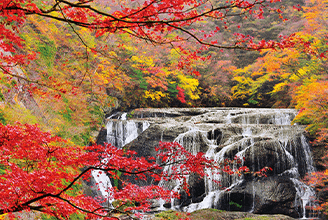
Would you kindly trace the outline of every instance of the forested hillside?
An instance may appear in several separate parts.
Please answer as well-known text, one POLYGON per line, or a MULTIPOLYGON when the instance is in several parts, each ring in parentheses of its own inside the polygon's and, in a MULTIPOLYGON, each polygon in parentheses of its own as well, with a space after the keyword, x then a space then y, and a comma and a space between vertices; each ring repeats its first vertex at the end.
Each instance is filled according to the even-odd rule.
MULTIPOLYGON (((11 129, 25 134, 35 129, 40 136, 46 135, 35 128, 25 128, 22 124, 38 124, 41 130, 58 136, 63 139, 45 141, 65 146, 69 143, 84 146, 94 142, 97 134, 103 125, 105 116, 116 110, 128 110, 147 107, 202 107, 219 106, 297 108, 300 112, 294 122, 309 125, 308 130, 316 145, 326 145, 328 134, 328 95, 327 72, 328 44, 328 0, 294 0, 290 1, 264 0, 245 1, 241 0, 225 1, 152 1, 134 0, 128 1, 84 0, 74 1, 58 0, 54 1, 4 0, 0 4, 0 100, 1 142, 11 129)), ((20 168, 20 157, 9 159, 8 155, 0 158, 0 173, 8 173, 7 168, 13 164, 20 168)), ((16 211, 32 209, 31 203, 20 204, 18 208, 6 202, 0 204, 0 214, 9 213, 12 208, 16 211)), ((325 184, 328 172, 319 173, 312 180, 325 184)), ((55 216, 59 213, 44 206, 34 209, 55 216)), ((99 207, 93 204, 78 211, 90 214, 84 210, 99 207)), ((71 215, 76 206, 72 208, 62 215, 71 215)), ((77 164, 77 160, 66 166, 77 164)), ((55 169, 65 165, 57 164, 55 169)), ((57 187, 65 187, 61 182, 57 187)), ((4 195, 6 191, 1 191, 0 196, 4 195)), ((73 148, 75 153, 81 149, 73 148)), ((324 209, 326 201, 322 201, 324 209)), ((75 174, 79 171, 72 169, 75 174)))

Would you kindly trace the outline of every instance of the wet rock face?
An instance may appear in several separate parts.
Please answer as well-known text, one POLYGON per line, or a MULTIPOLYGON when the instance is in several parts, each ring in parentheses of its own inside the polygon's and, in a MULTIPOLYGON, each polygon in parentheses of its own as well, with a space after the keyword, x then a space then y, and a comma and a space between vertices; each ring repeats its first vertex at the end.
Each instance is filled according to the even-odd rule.
MULTIPOLYGON (((304 135, 304 126, 291 125, 291 121, 296 116, 296 111, 292 109, 249 109, 227 108, 198 108, 188 109, 170 108, 168 109, 139 109, 130 114, 128 120, 124 122, 109 119, 107 126, 107 139, 118 140, 128 149, 136 151, 139 156, 156 156, 155 148, 160 141, 169 142, 175 141, 181 144, 184 148, 193 153, 202 152, 209 158, 213 159, 218 163, 222 163, 226 157, 232 159, 236 156, 242 159, 242 164, 250 168, 251 174, 239 176, 230 176, 226 174, 216 175, 207 172, 208 178, 203 179, 193 176, 189 177, 191 195, 182 193, 181 199, 163 206, 189 211, 205 208, 216 208, 228 210, 237 210, 258 213, 274 214, 279 213, 297 217, 310 216, 304 207, 312 205, 310 197, 315 195, 313 190, 299 181, 306 173, 314 170, 312 163, 310 148, 304 135), (252 174, 265 167, 271 167, 271 171, 267 172, 268 177, 258 178, 252 174), (219 180, 221 184, 212 183, 212 179, 219 180), (130 132, 134 125, 136 133, 130 132), (119 122, 127 127, 121 128, 119 122), (118 133, 122 133, 120 137, 116 137, 118 133), (127 137, 128 141, 122 140, 127 137)), ((143 185, 153 183, 151 179, 137 184, 143 185)), ((168 188, 173 188, 172 183, 168 183, 168 188)))
POLYGON ((293 182, 289 178, 283 177, 275 177, 271 177, 254 179, 250 181, 245 181, 232 189, 231 191, 227 191, 222 193, 216 208, 228 210, 233 211, 247 211, 252 210, 253 213, 270 214, 283 214, 298 218, 300 210, 295 205, 295 201, 296 191, 293 182))

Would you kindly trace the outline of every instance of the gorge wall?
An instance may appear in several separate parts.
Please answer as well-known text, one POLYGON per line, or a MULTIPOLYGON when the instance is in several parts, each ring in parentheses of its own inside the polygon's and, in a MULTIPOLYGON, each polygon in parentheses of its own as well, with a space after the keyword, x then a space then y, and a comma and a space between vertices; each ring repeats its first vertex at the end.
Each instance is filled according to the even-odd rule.
MULTIPOLYGON (((172 201, 165 204, 161 201, 154 201, 153 210, 176 209, 189 212, 204 208, 214 208, 233 211, 234 210, 264 214, 273 214, 277 213, 299 218, 312 217, 317 214, 313 211, 315 196, 314 190, 300 181, 306 174, 315 170, 311 156, 310 146, 305 136, 304 126, 290 124, 297 113, 294 109, 258 109, 236 108, 169 108, 167 109, 138 109, 128 113, 118 113, 107 119, 106 129, 102 130, 97 143, 108 142, 118 147, 124 147, 137 152, 139 156, 156 156, 155 146, 158 146, 159 141, 170 142, 175 141, 181 144, 184 148, 193 153, 204 152, 207 157, 221 163, 227 158, 232 159, 236 156, 242 158, 242 164, 248 167, 251 172, 240 176, 236 175, 220 174, 207 171, 207 178, 200 178, 196 176, 188 176, 191 195, 181 192, 181 199, 172 201), (265 167, 273 168, 267 172, 267 177, 260 177, 253 174, 265 167)), ((162 181, 158 183, 170 189, 177 189, 179 183, 172 182, 168 183, 162 181)), ((145 181, 138 181, 139 185, 153 184, 152 179, 145 181)), ((107 182, 108 187, 110 183, 108 176, 103 176, 101 182, 107 182)))

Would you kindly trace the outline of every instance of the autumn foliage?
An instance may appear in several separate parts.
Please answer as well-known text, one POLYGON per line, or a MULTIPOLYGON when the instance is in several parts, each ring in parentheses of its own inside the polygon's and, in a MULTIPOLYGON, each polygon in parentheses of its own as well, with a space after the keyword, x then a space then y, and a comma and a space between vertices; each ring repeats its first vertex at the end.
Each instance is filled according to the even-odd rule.
MULTIPOLYGON (((30 1, 6 1, 0 2, 0 16, 5 19, 1 22, 1 56, 1 67, 2 73, 9 83, 2 88, 5 97, 12 90, 25 91, 43 99, 53 97, 58 101, 63 97, 70 102, 74 99, 69 95, 81 95, 82 103, 92 102, 105 109, 117 104, 118 100, 124 102, 127 107, 165 106, 165 102, 170 106, 191 106, 196 104, 202 89, 208 94, 224 91, 220 86, 202 84, 209 88, 203 88, 199 86, 201 66, 212 55, 206 54, 209 46, 220 49, 237 49, 241 48, 253 50, 288 46, 288 38, 273 40, 254 39, 251 35, 239 33, 244 21, 260 20, 269 15, 279 16, 280 21, 284 21, 282 7, 280 7, 277 0, 232 1, 211 3, 210 1, 121 1, 119 5, 114 1, 80 1, 76 2, 63 0, 38 2, 30 1), (149 49, 156 44, 159 49, 149 49), (87 94, 85 101, 82 94, 87 94)), ((227 92, 220 98, 221 104, 225 106, 229 96, 227 92)), ((89 119, 90 123, 94 123, 94 119, 89 119)))
MULTIPOLYGON (((82 177, 88 179, 93 169, 97 169, 109 172, 114 179, 118 170, 125 173, 137 173, 140 178, 146 173, 160 168, 157 164, 147 162, 144 158, 133 158, 133 152, 125 152, 110 146, 102 147, 103 146, 81 147, 77 146, 58 137, 51 136, 50 133, 42 132, 37 126, 31 125, 23 125, 19 124, 15 126, 6 125, 8 126, 1 125, 1 167, 2 172, 1 177, 1 207, 0 214, 34 210, 49 214, 59 218, 68 218, 69 215, 76 212, 84 212, 88 214, 90 219, 110 212, 98 204, 94 198, 84 196, 82 192, 72 193, 73 186, 80 185, 82 177), (84 170, 81 174, 82 167, 84 170)), ((117 191, 113 190, 113 198, 128 201, 139 202, 141 208, 146 208, 147 201, 145 198, 167 197, 170 193, 158 187, 153 186, 142 188, 129 184, 123 190, 117 191)))
POLYGON ((150 204, 150 199, 163 199, 168 201, 172 198, 179 198, 178 192, 172 192, 159 186, 152 185, 141 187, 122 180, 122 175, 134 176, 134 178, 142 180, 151 177, 156 182, 160 181, 179 180, 182 188, 188 193, 188 185, 186 177, 192 173, 197 173, 201 178, 206 175, 204 171, 205 167, 217 172, 240 173, 248 170, 244 167, 240 167, 238 171, 230 169, 228 162, 222 168, 211 160, 205 158, 203 152, 193 155, 177 143, 160 143, 158 148, 157 163, 155 163, 155 158, 145 158, 135 157, 135 152, 116 148, 108 144, 104 146, 94 145, 87 147, 80 147, 47 132, 42 132, 36 125, 18 124, 14 126, 8 125, 0 125, 0 149, 2 153, 0 157, 1 168, 0 183, 0 214, 9 214, 9 217, 14 217, 13 213, 24 211, 38 211, 62 219, 67 219, 72 213, 82 213, 87 215, 89 219, 96 219, 100 217, 112 218, 114 213, 124 213, 132 216, 131 210, 148 211, 150 204), (120 178, 122 182, 120 187, 107 188, 109 194, 108 198, 94 198, 85 196, 80 188, 82 179, 88 182, 93 170, 105 172, 113 179, 120 178), (114 200, 120 202, 107 206, 99 205, 105 201, 114 200), (166 166, 171 166, 170 172, 167 172, 166 166))
MULTIPOLYGON (((134 208, 146 210, 149 204, 146 198, 169 198, 170 192, 155 186, 141 187, 125 183, 122 189, 113 188, 113 198, 123 202, 116 207, 104 208, 93 198, 86 197, 79 189, 82 177, 89 177, 91 170, 106 171, 113 179, 120 178, 119 173, 143 179, 148 175, 158 181, 166 176, 159 171, 170 161, 186 173, 195 172, 203 176, 203 166, 223 169, 223 171, 232 172, 228 167, 219 167, 200 155, 192 155, 175 143, 161 143, 158 157, 162 159, 160 164, 153 163, 154 158, 136 158, 134 152, 119 150, 111 146, 80 147, 74 144, 86 145, 91 141, 93 132, 97 132, 103 122, 103 118, 115 108, 209 106, 297 107, 300 111, 295 122, 309 125, 308 130, 316 139, 316 143, 327 144, 327 52, 328 48, 327 31, 327 1, 320 0, 292 1, 281 4, 279 0, 234 0, 230 1, 184 0, 149 0, 115 1, 76 1, 58 0, 54 1, 2 0, 0 6, 0 115, 1 126, 0 191, 0 214, 31 210, 40 211, 59 218, 67 218, 70 214, 78 212, 86 213, 89 219, 111 214, 132 201, 137 204, 134 208), (40 130, 52 130, 54 136, 40 130), (25 123, 41 125, 42 129, 25 123), (182 163, 174 162, 178 157, 182 163)), ((317 184, 324 184, 327 172, 323 172, 317 184)), ((180 175, 172 175, 176 178, 185 179, 180 175)), ((131 215, 129 208, 125 212, 131 215)), ((184 189, 188 189, 185 181, 184 189)))
POLYGON ((318 165, 324 169, 315 173, 309 174, 307 182, 318 190, 319 201, 322 211, 327 215, 327 199, 326 195, 327 189, 327 151, 322 147, 327 146, 327 130, 328 126, 327 121, 327 64, 328 40, 327 19, 325 19, 327 12, 327 1, 313 0, 304 1, 304 5, 300 7, 293 7, 299 9, 295 13, 301 16, 299 22, 304 26, 290 36, 290 41, 291 47, 274 50, 263 50, 254 63, 234 71, 234 77, 235 85, 232 87, 233 99, 237 100, 245 106, 276 107, 289 107, 296 108, 300 111, 292 123, 307 125, 308 136, 312 138, 313 150, 316 158, 323 158, 317 160, 323 163, 318 165))

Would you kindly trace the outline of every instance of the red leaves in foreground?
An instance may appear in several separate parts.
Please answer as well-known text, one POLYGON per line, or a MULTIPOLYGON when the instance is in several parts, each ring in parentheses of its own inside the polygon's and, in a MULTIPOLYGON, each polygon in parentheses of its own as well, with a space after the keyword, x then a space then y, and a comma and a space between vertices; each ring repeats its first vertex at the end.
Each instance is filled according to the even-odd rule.
POLYGON ((14 126, 0 124, 0 172, 1 170, 0 180, 0 214, 22 211, 23 210, 36 210, 61 218, 77 211, 70 203, 82 208, 92 210, 100 207, 93 199, 79 194, 75 196, 68 195, 72 190, 72 185, 68 185, 67 183, 74 181, 79 171, 84 165, 80 159, 84 152, 81 147, 71 144, 64 140, 58 137, 53 137, 49 132, 43 132, 35 125, 24 125, 18 124, 14 126))
MULTIPOLYGON (((188 185, 186 181, 186 176, 192 173, 196 173, 201 177, 205 177, 204 167, 219 170, 213 160, 206 159, 203 153, 192 154, 177 143, 160 143, 158 150, 157 163, 155 163, 155 158, 136 157, 136 152, 116 148, 108 144, 104 146, 96 145, 85 147, 81 147, 57 137, 52 136, 49 132, 42 132, 36 125, 20 124, 13 126, 0 124, 0 214, 13 213, 21 211, 38 211, 63 219, 68 218, 73 213, 86 213, 88 219, 96 219, 100 217, 111 218, 113 212, 123 212, 130 215, 132 210, 147 211, 150 205, 150 199, 162 198, 168 201, 172 196, 177 198, 178 194, 159 186, 151 185, 142 187, 124 181, 121 175, 131 175, 135 178, 143 180, 150 177, 157 181, 179 180, 184 190, 188 193, 188 185), (107 189, 112 196, 111 200, 115 199, 118 203, 109 207, 103 207, 96 198, 92 198, 73 190, 73 186, 81 184, 81 178, 89 179, 92 170, 99 170, 108 174, 113 179, 120 179, 121 183, 120 188, 114 187, 107 189)), ((225 172, 231 172, 228 168, 225 172)))

